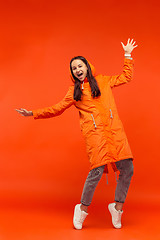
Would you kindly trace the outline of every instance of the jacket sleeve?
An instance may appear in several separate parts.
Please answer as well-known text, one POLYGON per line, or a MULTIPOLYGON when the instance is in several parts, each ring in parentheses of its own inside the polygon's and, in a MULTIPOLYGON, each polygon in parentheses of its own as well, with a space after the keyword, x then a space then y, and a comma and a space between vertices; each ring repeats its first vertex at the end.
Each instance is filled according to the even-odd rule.
POLYGON ((119 86, 120 85, 128 82, 131 81, 133 75, 133 71, 134 61, 131 59, 129 59, 125 58, 124 61, 123 71, 122 74, 113 76, 109 76, 109 77, 106 76, 107 79, 105 80, 108 80, 108 83, 110 86, 111 87, 119 86))
POLYGON ((74 102, 73 97, 73 92, 74 88, 75 87, 71 86, 68 91, 64 98, 58 103, 50 107, 46 107, 41 109, 33 110, 32 109, 34 119, 41 119, 54 117, 60 115, 68 108, 72 105, 73 105, 74 102))

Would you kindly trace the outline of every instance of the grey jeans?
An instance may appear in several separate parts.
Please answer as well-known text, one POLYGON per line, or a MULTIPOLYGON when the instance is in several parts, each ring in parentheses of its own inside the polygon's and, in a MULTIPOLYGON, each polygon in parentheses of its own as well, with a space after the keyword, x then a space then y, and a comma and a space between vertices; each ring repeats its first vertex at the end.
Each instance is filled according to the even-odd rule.
MULTIPOLYGON (((133 173, 133 166, 132 159, 130 158, 128 159, 126 159, 115 162, 116 166, 120 173, 119 175, 119 179, 118 179, 116 188, 115 193, 115 201, 117 202, 124 203, 126 198, 130 183, 133 173)), ((104 169, 105 165, 103 165, 90 171, 85 182, 81 198, 81 203, 84 205, 89 206, 91 203, 96 187, 98 183, 102 176, 104 169)))

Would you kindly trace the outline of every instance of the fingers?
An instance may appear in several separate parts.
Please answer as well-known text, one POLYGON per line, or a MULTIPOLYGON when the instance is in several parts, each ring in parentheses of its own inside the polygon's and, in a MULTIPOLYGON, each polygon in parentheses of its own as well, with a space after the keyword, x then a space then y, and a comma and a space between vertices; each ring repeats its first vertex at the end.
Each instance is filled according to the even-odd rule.
POLYGON ((137 46, 133 46, 133 48, 135 48, 139 45, 135 45, 137 46))
POLYGON ((136 41, 134 41, 134 39, 129 40, 131 39, 129 38, 128 37, 127 43, 125 46, 122 41, 121 43, 123 47, 124 51, 130 54, 132 53, 130 52, 134 51, 132 50, 138 46, 139 45, 135 45, 136 41))
POLYGON ((24 116, 25 115, 21 112, 20 111, 20 110, 15 109, 20 115, 24 116))
POLYGON ((18 112, 20 112, 22 110, 16 109, 14 109, 18 112))
POLYGON ((130 43, 131 45, 133 41, 133 38, 130 43))
POLYGON ((131 44, 132 46, 134 39, 131 39, 131 41, 129 37, 127 44, 131 44))
POLYGON ((15 109, 17 112, 23 116, 27 115, 27 110, 26 110, 22 108, 18 108, 20 109, 15 109))
POLYGON ((26 116, 22 113, 20 113, 21 116, 26 116))
MULTIPOLYGON (((135 40, 132 44, 133 47, 136 47, 133 45, 137 42, 135 40)), ((138 46, 137 44, 136 46, 138 46)))
POLYGON ((22 108, 18 109, 15 109, 16 111, 20 113, 24 111, 23 110, 22 108))
MULTIPOLYGON (((134 41, 134 39, 131 39, 131 42, 129 37, 127 42, 127 45, 126 46, 129 45, 132 46, 133 49, 136 48, 138 45, 135 45, 136 41, 134 41), (135 45, 135 46, 134 45, 135 45)), ((124 46, 124 44, 122 46, 124 46)), ((122 42, 121 43, 122 43, 122 42)))
POLYGON ((15 110, 23 112, 26 112, 28 110, 21 108, 17 109, 15 109, 15 110))
MULTIPOLYGON (((135 39, 131 39, 131 42, 130 39, 129 37, 126 45, 132 45, 133 46, 134 45, 136 41, 133 40, 135 39), (133 43, 133 41, 134 41, 134 42, 133 43)), ((121 41, 122 46, 126 46, 122 43, 121 41)))
POLYGON ((125 46, 122 41, 121 43, 123 47, 125 46))

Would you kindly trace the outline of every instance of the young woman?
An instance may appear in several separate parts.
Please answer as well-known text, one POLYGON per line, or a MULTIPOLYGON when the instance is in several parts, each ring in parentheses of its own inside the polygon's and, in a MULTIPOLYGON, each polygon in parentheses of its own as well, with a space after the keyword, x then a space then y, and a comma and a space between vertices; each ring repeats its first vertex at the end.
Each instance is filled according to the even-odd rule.
POLYGON ((115 202, 108 205, 109 211, 112 217, 112 223, 115 228, 121 228, 121 216, 123 212, 122 208, 125 201, 133 172, 133 156, 121 121, 119 118, 113 95, 112 94, 112 88, 119 85, 129 82, 131 80, 133 71, 133 60, 131 57, 131 53, 136 46, 134 40, 128 39, 126 46, 122 43, 121 43, 125 53, 124 65, 122 74, 114 76, 110 76, 96 75, 93 65, 87 61, 84 57, 78 56, 71 59, 70 64, 70 74, 74 85, 70 86, 66 96, 58 103, 50 107, 29 111, 21 108, 15 110, 23 116, 32 116, 36 119, 40 119, 54 117, 63 113, 68 108, 73 105, 79 110, 80 122, 81 130, 86 143, 86 147, 90 164, 90 170, 85 182, 81 198, 81 203, 76 205, 74 211, 73 224, 76 229, 82 229, 82 225, 87 215, 88 207, 91 203, 95 189, 103 173, 108 173, 108 164, 110 163, 114 171, 119 171, 119 176, 115 193, 115 202))

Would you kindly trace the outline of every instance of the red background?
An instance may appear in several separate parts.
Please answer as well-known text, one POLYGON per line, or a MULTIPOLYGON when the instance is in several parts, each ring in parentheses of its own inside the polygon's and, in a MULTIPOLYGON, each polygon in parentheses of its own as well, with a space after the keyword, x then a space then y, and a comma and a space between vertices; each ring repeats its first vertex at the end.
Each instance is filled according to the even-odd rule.
MULTIPOLYGON (((35 120, 31 117, 25 118, 18 114, 15 109, 20 107, 29 110, 50 106, 60 101, 66 93, 71 83, 69 75, 69 63, 71 58, 76 55, 81 55, 85 57, 95 66, 97 73, 112 75, 121 74, 123 65, 124 53, 120 41, 126 43, 128 38, 134 38, 139 46, 132 53, 135 63, 133 80, 129 83, 118 87, 113 90, 120 117, 123 123, 134 157, 134 164, 135 170, 127 200, 133 203, 159 204, 160 200, 159 183, 160 179, 159 168, 160 156, 159 152, 160 116, 160 100, 159 59, 160 55, 159 6, 159 1, 108 1, 104 0, 84 1, 52 1, 36 0, 6 1, 1 4, 0 15, 0 80, 1 84, 0 91, 0 105, 1 113, 0 124, 1 128, 0 141, 0 206, 46 206, 59 207, 69 205, 73 208, 74 204, 79 202, 85 180, 89 170, 89 164, 85 150, 85 145, 80 130, 78 112, 73 106, 58 117, 42 120, 35 120)), ((93 203, 114 201, 114 191, 116 184, 112 169, 107 187, 104 175, 98 186, 94 196, 93 203)))

